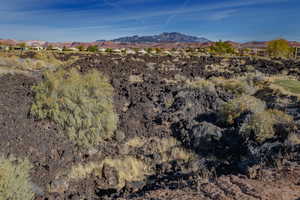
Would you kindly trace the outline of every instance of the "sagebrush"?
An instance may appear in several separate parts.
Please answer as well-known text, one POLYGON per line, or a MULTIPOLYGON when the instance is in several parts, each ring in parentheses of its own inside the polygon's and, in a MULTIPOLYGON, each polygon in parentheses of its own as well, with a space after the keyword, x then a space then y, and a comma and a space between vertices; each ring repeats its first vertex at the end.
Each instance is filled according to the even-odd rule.
POLYGON ((113 88, 105 77, 100 72, 93 70, 83 75, 73 68, 71 71, 59 70, 55 72, 46 72, 44 76, 44 81, 33 87, 35 94, 35 101, 31 108, 31 112, 37 119, 50 119, 57 123, 67 134, 70 139, 80 146, 89 147, 97 145, 101 140, 109 138, 112 136, 117 127, 117 115, 114 111, 113 100, 113 88))

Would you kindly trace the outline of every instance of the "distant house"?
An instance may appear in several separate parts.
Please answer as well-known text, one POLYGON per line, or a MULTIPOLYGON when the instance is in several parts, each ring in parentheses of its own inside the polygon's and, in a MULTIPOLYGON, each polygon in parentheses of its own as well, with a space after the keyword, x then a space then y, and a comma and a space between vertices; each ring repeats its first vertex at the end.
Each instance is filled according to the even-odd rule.
POLYGON ((295 57, 296 59, 300 59, 300 47, 295 47, 295 57))
POLYGON ((30 48, 33 50, 38 51, 40 51, 44 49, 44 48, 40 46, 34 46, 30 48))
POLYGON ((119 49, 113 49, 112 52, 118 54, 123 52, 119 49))
POLYGON ((79 49, 74 47, 69 47, 71 48, 66 48, 66 51, 79 51, 79 49))
POLYGON ((167 50, 163 51, 163 54, 171 55, 171 52, 167 50))
POLYGON ((149 52, 152 54, 156 54, 158 52, 154 49, 153 49, 149 52))
POLYGON ((25 47, 15 46, 11 48, 14 50, 23 51, 29 50, 28 49, 28 47, 25 47))
POLYGON ((106 52, 106 48, 99 48, 98 51, 101 52, 106 52))
POLYGON ((126 52, 128 54, 136 54, 136 52, 135 51, 131 49, 127 49, 126 52))
POLYGON ((266 49, 258 49, 257 52, 257 56, 264 57, 268 56, 268 53, 266 49))
POLYGON ((137 52, 140 54, 148 54, 146 53, 148 52, 143 49, 142 49, 137 52))
POLYGON ((9 46, 1 45, 0 46, 0 50, 3 51, 9 51, 9 46))
POLYGON ((62 51, 63 49, 59 47, 52 47, 51 50, 56 51, 62 51))

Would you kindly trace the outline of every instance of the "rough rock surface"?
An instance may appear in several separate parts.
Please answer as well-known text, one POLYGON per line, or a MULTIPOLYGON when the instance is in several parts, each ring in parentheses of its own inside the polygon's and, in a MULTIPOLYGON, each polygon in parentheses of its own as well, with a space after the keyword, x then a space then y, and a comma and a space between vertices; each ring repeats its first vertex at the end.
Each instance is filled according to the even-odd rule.
MULTIPOLYGON (((218 108, 234 96, 228 92, 219 90, 205 90, 187 87, 180 80, 174 84, 170 83, 180 75, 189 79, 217 77, 229 78, 255 70, 265 74, 279 74, 286 70, 288 74, 299 76, 299 62, 284 60, 275 61, 245 58, 232 58, 226 61, 220 57, 188 57, 156 56, 152 57, 133 55, 124 57, 117 55, 108 56, 93 54, 89 55, 80 55, 80 59, 70 67, 77 67, 83 74, 94 67, 108 76, 115 90, 114 102, 119 118, 118 130, 114 139, 105 141, 95 149, 85 150, 79 149, 61 133, 56 125, 48 121, 36 121, 29 113, 34 96, 30 88, 39 81, 41 77, 29 77, 22 75, 0 75, 0 151, 6 156, 12 154, 19 157, 28 157, 33 164, 31 176, 38 199, 152 199, 205 199, 234 199, 295 200, 300 198, 299 144, 293 144, 286 138, 275 138, 262 144, 258 144, 250 140, 246 141, 238 135, 240 126, 246 119, 244 115, 231 126, 226 126, 218 122, 218 108), (101 175, 91 173, 80 181, 69 181, 65 178, 71 167, 101 160, 107 157, 118 157, 128 155, 143 159, 154 168, 155 173, 150 175, 141 181, 129 182, 120 190, 113 189, 117 184, 118 174, 115 167, 104 166, 101 175), (196 160, 184 162, 176 160, 160 164, 161 153, 154 152, 156 143, 151 143, 153 138, 167 138, 173 136, 182 143, 184 148, 196 154, 196 160), (126 142, 136 137, 144 138, 146 144, 126 149, 126 142), (140 77, 142 81, 132 82, 128 78, 132 75, 140 77), (223 65, 228 65, 226 70, 216 70, 223 65)), ((297 123, 300 115, 299 101, 292 97, 278 97, 272 91, 260 90, 254 96, 267 102, 268 108, 276 108, 292 115, 297 123), (285 100, 285 104, 277 99, 285 100)), ((57 54, 57 59, 68 60, 72 54, 57 54)), ((298 130, 293 134, 299 134, 298 130)))

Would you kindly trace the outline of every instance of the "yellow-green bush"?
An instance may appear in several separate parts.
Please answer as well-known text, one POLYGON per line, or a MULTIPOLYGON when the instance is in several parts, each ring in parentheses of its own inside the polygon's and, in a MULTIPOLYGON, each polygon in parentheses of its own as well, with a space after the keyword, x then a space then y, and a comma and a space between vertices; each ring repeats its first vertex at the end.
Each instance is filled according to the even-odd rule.
POLYGON ((252 96, 244 95, 240 97, 232 100, 222 105, 222 106, 220 110, 221 119, 224 121, 225 121, 230 124, 232 124, 236 118, 240 116, 243 112, 249 111, 254 113, 261 112, 265 109, 265 103, 262 101, 252 96))
POLYGON ((0 157, 0 199, 3 200, 31 200, 34 198, 34 194, 32 191, 32 186, 30 183, 29 176, 29 172, 31 168, 31 165, 28 160, 17 160, 11 157, 7 159, 3 157, 0 157))
POLYGON ((66 132, 70 139, 80 146, 90 147, 98 144, 101 140, 109 138, 112 136, 117 127, 117 116, 114 110, 112 96, 113 98, 113 88, 102 74, 95 70, 83 75, 82 75, 74 69, 70 71, 61 70, 54 72, 49 72, 45 73, 45 80, 32 88, 36 92, 35 99, 35 103, 32 105, 31 112, 37 119, 50 119, 57 123, 66 132))
POLYGON ((275 131, 274 126, 279 123, 284 124, 288 124, 293 121, 292 117, 280 111, 271 109, 265 111, 256 113, 252 115, 250 120, 249 123, 244 126, 242 130, 242 133, 248 135, 251 133, 254 133, 255 140, 259 142, 262 142, 275 136, 275 131))

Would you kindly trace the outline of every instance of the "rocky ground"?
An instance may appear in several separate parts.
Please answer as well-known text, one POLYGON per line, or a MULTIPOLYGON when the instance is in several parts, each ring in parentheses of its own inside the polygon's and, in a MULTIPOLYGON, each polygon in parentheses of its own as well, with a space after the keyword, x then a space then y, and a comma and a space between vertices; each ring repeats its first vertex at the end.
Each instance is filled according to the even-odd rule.
MULTIPOLYGON (((80 58, 66 68, 76 68, 83 74, 92 69, 97 69, 108 77, 114 89, 114 105, 119 118, 118 129, 112 139, 106 140, 93 149, 83 149, 70 142, 57 125, 49 120, 36 120, 30 113, 30 108, 35 99, 32 86, 43 80, 40 70, 26 75, 17 73, 0 75, 0 151, 5 156, 13 155, 20 158, 28 158, 32 164, 31 177, 32 187, 37 199, 148 199, 154 200, 177 199, 214 199, 219 200, 236 199, 295 200, 300 199, 300 138, 299 123, 300 115, 299 98, 295 95, 280 93, 263 81, 268 77, 287 76, 300 77, 300 62, 289 60, 276 60, 245 58, 202 57, 194 56, 149 56, 127 55, 129 56, 88 54, 89 55, 76 55, 80 58), (258 141, 253 135, 244 137, 242 128, 255 113, 247 109, 230 124, 223 122, 220 116, 222 105, 242 95, 248 95, 264 102, 266 109, 276 109, 293 117, 292 122, 275 124, 274 129, 275 134, 262 141, 258 141), (239 85, 225 87, 219 80, 238 80, 239 77, 250 77, 246 86, 240 89, 239 85), (97 165, 108 157, 116 164, 103 164, 100 173, 97 173, 97 165), (202 80, 201 86, 192 84, 197 80, 202 80), (124 169, 122 163, 133 167, 124 169), (211 80, 208 84, 205 80, 211 80)), ((57 59, 65 61, 69 59, 70 55, 56 54, 57 59)), ((29 54, 24 57, 33 56, 29 54)))

